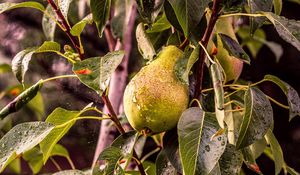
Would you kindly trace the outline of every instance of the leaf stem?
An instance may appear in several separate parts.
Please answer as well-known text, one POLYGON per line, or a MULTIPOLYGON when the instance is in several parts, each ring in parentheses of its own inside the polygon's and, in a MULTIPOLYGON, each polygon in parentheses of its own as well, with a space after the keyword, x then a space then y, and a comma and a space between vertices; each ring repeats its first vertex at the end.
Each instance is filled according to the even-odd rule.
POLYGON ((72 160, 68 155, 66 158, 72 169, 73 170, 77 169, 76 168, 72 160))
POLYGON ((45 79, 45 80, 42 81, 44 82, 48 82, 54 80, 65 78, 75 78, 78 76, 76 75, 59 75, 61 76, 57 76, 45 79))
POLYGON ((265 94, 267 98, 277 105, 285 109, 289 109, 289 106, 287 106, 279 102, 273 98, 265 94))
POLYGON ((56 162, 54 158, 50 157, 51 162, 53 163, 58 170, 58 171, 62 171, 62 169, 58 163, 56 162))
MULTIPOLYGON (((120 122, 115 112, 107 95, 106 96, 106 92, 105 91, 101 97, 108 110, 110 114, 109 115, 110 119, 114 122, 118 130, 122 135, 123 133, 124 135, 125 131, 120 122)), ((142 164, 141 163, 134 149, 133 151, 133 159, 134 159, 139 170, 141 174, 142 175, 146 175, 145 171, 142 164)))
MULTIPOLYGON (((217 20, 219 15, 219 8, 221 4, 222 0, 214 0, 213 3, 211 18, 210 19, 207 27, 203 37, 200 42, 201 42, 205 49, 207 46, 212 33, 217 20)), ((201 48, 199 55, 199 59, 196 64, 195 71, 196 69, 196 81, 194 91, 195 89, 195 93, 193 97, 193 98, 198 99, 200 99, 200 97, 202 89, 202 84, 204 71, 205 59, 205 51, 202 49, 201 48)))
POLYGON ((77 52, 78 53, 81 60, 84 59, 84 56, 80 46, 79 42, 76 38, 75 36, 74 36, 70 33, 71 29, 71 28, 69 24, 65 18, 61 11, 53 0, 47 0, 56 14, 58 18, 58 22, 61 24, 61 28, 66 34, 75 48, 77 52))
POLYGON ((140 161, 143 162, 148 158, 154 154, 160 151, 161 149, 161 147, 157 147, 157 148, 151 151, 144 156, 140 161))
POLYGON ((266 15, 260 14, 256 14, 242 13, 231 13, 233 14, 228 14, 219 16, 219 18, 225 18, 235 16, 242 16, 257 17, 262 17, 266 15))

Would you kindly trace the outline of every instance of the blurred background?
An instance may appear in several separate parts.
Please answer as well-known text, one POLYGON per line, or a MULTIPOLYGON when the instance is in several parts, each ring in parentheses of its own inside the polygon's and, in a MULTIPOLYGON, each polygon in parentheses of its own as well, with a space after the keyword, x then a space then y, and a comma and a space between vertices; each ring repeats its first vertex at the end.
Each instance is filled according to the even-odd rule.
MULTIPOLYGON (((22 88, 15 77, 9 70, 9 66, 13 57, 20 51, 29 47, 41 45, 46 39, 43 33, 41 22, 43 14, 36 10, 22 8, 13 10, 0 14, 0 109, 12 100, 19 92, 22 88)), ((45 84, 40 94, 24 108, 18 112, 11 115, 4 120, 0 121, 0 138, 13 126, 24 121, 42 120, 57 107, 60 107, 71 110, 78 110, 92 102, 101 107, 102 105, 101 101, 97 94, 87 88, 78 81, 72 79, 60 80, 45 84)), ((251 66, 245 65, 242 73, 241 78, 245 80, 255 82, 263 79, 264 75, 269 74, 277 76, 288 83, 300 93, 300 52, 280 38, 272 25, 266 25, 262 27, 262 32, 271 46, 266 45, 262 45, 257 53, 253 53, 248 47, 244 47, 253 57, 251 66)), ((94 121, 84 120, 76 123, 67 134, 59 143, 68 149, 71 158, 74 162, 77 169, 90 168, 93 158, 93 156, 97 141, 100 123, 94 121)), ((282 147, 285 159, 288 165, 300 172, 300 117, 296 117, 289 123, 288 110, 279 107, 272 102, 275 122, 274 132, 282 147)), ((71 73, 71 66, 67 61, 54 54, 36 54, 31 61, 28 73, 26 74, 25 81, 30 86, 42 78, 71 73)), ((95 26, 89 24, 82 34, 86 57, 99 56, 103 55, 109 51, 104 37, 99 39, 95 26)), ((70 7, 70 13, 73 13, 73 17, 69 19, 70 23, 74 24, 88 14, 87 0, 74 0, 70 7)), ((293 2, 284 0, 282 15, 290 19, 300 20, 300 1, 293 2)), ((284 104, 287 104, 285 96, 282 92, 276 85, 269 83, 263 83, 260 87, 265 93, 284 104)), ((137 50, 134 46, 131 54, 129 66, 131 72, 135 72, 143 63, 142 59, 137 50)), ((264 174, 274 174, 274 164, 267 157, 262 156, 258 160, 258 164, 263 166, 261 167, 264 174)), ((55 37, 55 41, 65 45, 68 40, 65 34, 61 30, 56 30, 55 37)), ((49 160, 45 167, 42 168, 41 173, 46 172, 53 172, 57 171, 55 165, 49 160)), ((62 169, 70 169, 70 166, 64 158, 60 157, 53 158, 61 165, 62 169)), ((25 161, 22 161, 22 174, 33 174, 25 161)), ((4 174, 17 174, 11 169, 7 169, 4 174)), ((0 2, 22 2, 19 0, 0 0, 0 2)), ((243 31, 239 31, 240 40, 244 39, 243 31)), ((136 41, 134 38, 132 45, 136 46, 136 41)), ((45 5, 47 1, 38 1, 45 5)), ((252 171, 246 171, 247 174, 252 174, 252 171)))

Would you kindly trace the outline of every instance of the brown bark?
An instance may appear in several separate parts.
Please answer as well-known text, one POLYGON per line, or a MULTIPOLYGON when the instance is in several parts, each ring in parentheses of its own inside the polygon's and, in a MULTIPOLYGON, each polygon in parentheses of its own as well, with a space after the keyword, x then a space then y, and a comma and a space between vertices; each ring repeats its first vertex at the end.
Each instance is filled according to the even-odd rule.
MULTIPOLYGON (((119 50, 122 46, 125 51, 125 55, 122 62, 112 76, 110 82, 108 98, 109 98, 113 108, 117 115, 123 112, 123 108, 120 108, 123 100, 123 93, 125 89, 127 83, 128 69, 128 62, 131 51, 132 46, 131 41, 132 43, 132 31, 134 27, 135 20, 136 14, 136 8, 135 3, 132 7, 130 14, 130 18, 124 35, 123 45, 119 42, 121 41, 117 41, 114 50, 119 50)), ((112 143, 115 137, 117 130, 114 126, 110 126, 110 121, 104 120, 101 124, 100 132, 96 149, 93 162, 94 166, 100 153, 107 147, 112 143)), ((103 110, 105 114, 109 112, 107 107, 105 106, 103 110)), ((109 34, 106 30, 105 34, 109 34)), ((111 38, 108 35, 107 38, 111 38)), ((109 47, 112 48, 112 46, 109 47)))

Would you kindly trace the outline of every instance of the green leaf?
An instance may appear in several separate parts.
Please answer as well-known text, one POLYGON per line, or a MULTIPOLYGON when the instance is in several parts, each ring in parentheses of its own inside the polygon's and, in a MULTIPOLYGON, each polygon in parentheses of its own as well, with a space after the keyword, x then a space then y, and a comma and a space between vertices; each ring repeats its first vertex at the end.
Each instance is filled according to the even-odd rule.
POLYGON ((41 169, 43 166, 43 157, 42 153, 38 147, 36 147, 32 148, 32 149, 25 152, 22 157, 23 157, 24 160, 26 160, 29 166, 33 173, 33 174, 37 174, 41 169))
POLYGON ((245 109, 245 113, 244 115, 242 124, 240 128, 239 133, 238 139, 236 145, 238 149, 248 146, 255 142, 257 140, 262 139, 267 132, 269 128, 273 125, 273 111, 270 103, 265 94, 258 89, 257 88, 249 87, 249 88, 246 92, 244 97, 245 109))
POLYGON ((166 15, 164 12, 163 15, 145 31, 148 33, 150 33, 161 32, 171 28, 171 25, 167 19, 166 15))
POLYGON ((64 171, 60 171, 53 174, 54 175, 87 175, 85 173, 79 170, 62 170, 64 171))
POLYGON ((266 35, 263 29, 257 29, 251 37, 250 32, 250 27, 248 26, 243 26, 239 28, 237 32, 238 36, 242 39, 242 46, 247 46, 251 54, 254 58, 256 57, 258 52, 259 52, 263 45, 264 44, 260 41, 266 41, 266 35))
POLYGON ((243 163, 243 156, 240 150, 236 150, 235 146, 230 144, 227 144, 226 148, 219 161, 220 166, 222 174, 223 175, 234 175, 239 174, 243 163))
MULTIPOLYGON (((256 13, 261 11, 266 12, 270 12, 272 9, 273 4, 273 0, 248 0, 248 4, 250 8, 250 12, 252 13, 256 13)), ((250 17, 250 33, 253 34, 257 29, 261 27, 266 20, 266 18, 264 17, 250 17)))
POLYGON ((154 20, 152 14, 155 8, 154 9, 155 4, 155 0, 136 0, 137 6, 138 4, 138 9, 139 13, 143 20, 147 23, 152 23, 154 20))
POLYGON ((78 76, 81 82, 90 88, 101 94, 104 92, 108 85, 110 77, 117 67, 121 62, 123 57, 124 57, 124 52, 122 51, 114 51, 116 52, 111 52, 102 57, 95 57, 87 59, 77 62, 73 65, 73 69, 74 73, 78 76))
POLYGON ((8 167, 13 173, 17 174, 21 174, 22 169, 21 166, 21 158, 17 158, 13 160, 8 166, 8 167))
POLYGON ((85 27, 87 23, 88 24, 92 24, 93 20, 92 19, 92 14, 90 14, 84 18, 73 26, 70 31, 70 33, 74 36, 80 36, 80 35, 85 27))
POLYGON ((51 124, 46 122, 26 122, 28 123, 24 123, 17 125, 9 131, 6 135, 1 138, 0 143, 0 172, 2 172, 7 165, 21 154, 29 150, 41 142, 51 131, 55 127, 51 124))
POLYGON ((174 10, 177 19, 180 25, 183 30, 185 36, 187 37, 194 28, 200 21, 205 11, 205 9, 208 5, 208 3, 212 0, 168 0, 168 1, 174 10))
POLYGON ((264 153, 264 151, 267 147, 267 142, 265 138, 265 137, 262 139, 258 140, 249 146, 249 147, 252 152, 254 159, 256 159, 260 156, 261 156, 262 153, 264 153))
POLYGON ((61 48, 59 43, 52 41, 45 41, 42 45, 35 50, 35 53, 53 52, 58 53, 56 52, 60 52, 61 48))
POLYGON ((10 65, 8 64, 0 64, 0 74, 7 73, 11 72, 12 70, 10 65))
POLYGON ((183 32, 183 31, 176 16, 175 12, 173 8, 168 0, 165 0, 164 4, 164 8, 167 19, 171 24, 177 31, 183 32))
POLYGON ((68 19, 68 13, 70 5, 71 4, 73 0, 58 0, 57 3, 58 1, 58 6, 61 11, 63 15, 66 20, 68 19))
POLYGON ((212 79, 213 86, 214 92, 215 107, 216 117, 219 124, 221 128, 224 128, 224 120, 225 116, 224 105, 224 92, 222 80, 222 73, 220 69, 216 63, 210 65, 210 72, 212 79))
POLYGON ((248 147, 241 149, 241 150, 243 154, 244 160, 244 162, 248 168, 252 170, 258 174, 262 175, 260 168, 257 164, 254 156, 252 151, 251 151, 250 147, 248 147))
POLYGON ((184 111, 178 123, 179 147, 184 174, 209 174, 213 169, 216 165, 219 159, 223 153, 225 149, 227 140, 224 133, 213 136, 218 132, 219 128, 218 123, 215 118, 216 116, 209 113, 204 112, 199 108, 193 107, 184 111), (205 119, 203 123, 204 117, 205 119))
POLYGON ((291 120, 296 116, 300 114, 300 98, 296 90, 288 84, 285 82, 279 79, 279 78, 272 75, 266 75, 264 78, 265 81, 270 81, 274 83, 280 87, 283 92, 284 92, 287 97, 288 104, 289 106, 289 120, 291 120))
POLYGON ((281 147, 276 138, 270 129, 269 129, 266 135, 265 134, 265 138, 270 146, 273 157, 273 160, 275 164, 275 173, 276 175, 280 173, 282 168, 283 168, 284 164, 284 160, 283 153, 281 147))
POLYGON ((273 0, 274 10, 276 15, 280 15, 282 10, 282 4, 283 6, 282 2, 283 4, 282 0, 273 0))
POLYGON ((191 47, 186 47, 185 51, 184 49, 184 54, 182 58, 177 61, 174 67, 175 74, 178 80, 179 79, 182 83, 187 84, 189 84, 189 76, 192 68, 194 64, 198 60, 200 48, 199 44, 193 51, 191 47))
POLYGON ((5 2, 7 3, 1 3, 0 6, 0 14, 8 10, 12 10, 13 9, 25 7, 29 8, 33 8, 39 10, 43 12, 45 9, 43 5, 37 2, 29 1, 26 2, 16 3, 5 2))
POLYGON ((41 121, 44 116, 45 112, 45 110, 44 101, 42 96, 40 92, 38 92, 34 98, 30 101, 28 102, 26 106, 33 112, 39 121, 41 121))
POLYGON ((113 142, 111 146, 107 148, 99 155, 98 160, 105 160, 106 164, 104 169, 102 170, 101 171, 98 163, 93 169, 93 173, 99 171, 105 174, 109 175, 113 175, 116 169, 120 168, 118 164, 120 159, 125 158, 131 157, 134 146, 134 145, 137 139, 138 134, 134 131, 131 131, 121 135, 113 142))
POLYGON ((80 116, 82 112, 78 111, 69 111, 62 108, 57 108, 47 117, 46 121, 56 126, 69 122, 69 123, 62 127, 54 128, 48 135, 40 144, 41 151, 43 152, 43 162, 46 163, 46 162, 51 155, 51 153, 54 147, 59 140, 68 132, 70 128, 74 125, 75 121, 71 122, 70 121, 80 116))
POLYGON ((34 48, 26 49, 20 52, 13 58, 12 63, 12 70, 15 75, 19 81, 19 82, 24 83, 24 78, 29 66, 29 63, 32 58, 32 56, 34 53, 53 52, 58 53, 60 50, 60 46, 58 43, 50 41, 45 41, 40 47, 36 48, 37 47, 34 48))
POLYGON ((50 154, 50 156, 61 156, 67 158, 69 158, 69 153, 66 148, 59 144, 55 144, 50 154))
MULTIPOLYGON (((187 70, 187 65, 192 52, 193 51, 191 47, 186 47, 184 51, 183 56, 179 59, 177 60, 174 66, 174 71, 177 78, 181 83, 188 84, 189 82, 188 75, 189 77, 189 71, 191 70, 187 70)), ((192 59, 197 59, 193 57, 192 59)))
POLYGON ((96 24, 98 31, 99 36, 101 39, 103 31, 107 20, 109 19, 111 3, 111 0, 90 0, 90 4, 91 10, 93 17, 93 19, 96 24))
POLYGON ((163 139, 163 143, 164 147, 163 150, 165 153, 168 159, 177 172, 182 174, 183 170, 182 169, 182 164, 180 159, 181 159, 179 151, 179 145, 178 141, 177 128, 175 128, 173 129, 168 131, 164 134, 163 139))
POLYGON ((248 64, 250 64, 250 58, 246 52, 244 51, 239 43, 227 35, 219 33, 218 35, 219 35, 223 44, 223 45, 229 53, 231 55, 237 58, 238 58, 244 62, 248 64))
POLYGON ((48 40, 49 40, 53 41, 54 39, 55 31, 56 27, 56 23, 54 19, 55 19, 56 15, 50 4, 46 7, 45 13, 46 12, 43 16, 42 21, 42 25, 43 31, 47 39, 48 40), (47 15, 46 14, 46 13, 50 15, 49 16, 47 15))
POLYGON ((300 34, 299 30, 300 26, 300 21, 293 20, 280 16, 278 16, 272 13, 264 13, 268 19, 272 22, 276 29, 280 37, 286 41, 287 42, 291 44, 295 47, 300 51, 300 34))
POLYGON ((156 161, 156 174, 159 175, 177 175, 177 171, 176 170, 173 166, 169 160, 165 151, 163 149, 158 155, 156 161))
POLYGON ((136 29, 136 36, 138 47, 138 49, 140 53, 143 57, 143 58, 147 60, 152 61, 155 56, 156 56, 156 52, 153 46, 149 37, 144 28, 144 24, 143 23, 139 23, 136 29))
POLYGON ((32 56, 34 53, 36 48, 29 48, 31 49, 27 49, 20 52, 13 58, 12 63, 12 70, 19 82, 24 83, 24 77, 26 72, 27 72, 29 64, 30 59, 31 61, 32 56))
POLYGON ((38 92, 42 86, 43 84, 43 80, 40 80, 40 81, 30 87, 24 91, 19 95, 12 101, 3 108, 0 112, 0 119, 2 119, 8 115, 19 110, 20 109, 36 96, 38 92))

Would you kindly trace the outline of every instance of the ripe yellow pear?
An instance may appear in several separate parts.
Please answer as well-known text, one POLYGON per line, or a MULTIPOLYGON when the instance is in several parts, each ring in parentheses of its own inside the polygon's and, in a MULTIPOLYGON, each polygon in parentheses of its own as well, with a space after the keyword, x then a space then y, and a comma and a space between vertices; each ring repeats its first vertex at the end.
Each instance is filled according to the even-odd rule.
POLYGON ((151 133, 158 133, 166 131, 175 127, 182 112, 188 107, 188 86, 180 82, 177 78, 174 71, 174 66, 177 60, 181 58, 183 54, 181 50, 174 46, 167 46, 158 54, 157 58, 148 65, 142 68, 132 79, 127 86, 124 93, 124 109, 128 120, 132 127, 139 131, 144 130, 151 133))

